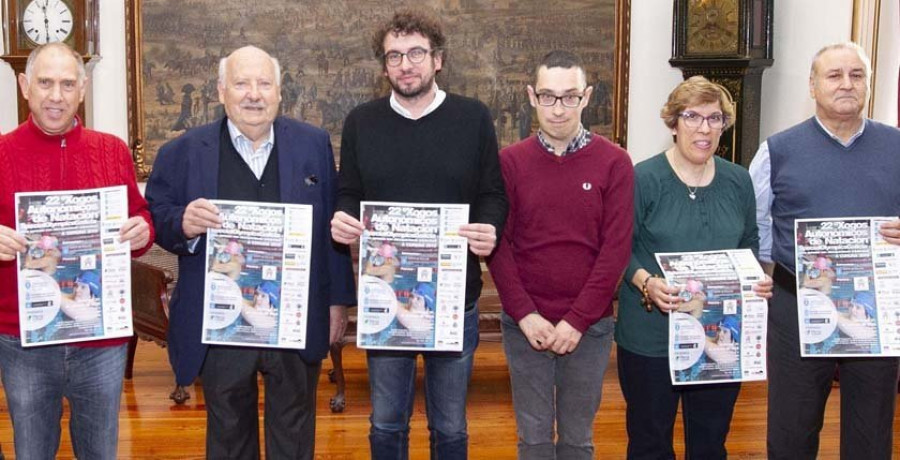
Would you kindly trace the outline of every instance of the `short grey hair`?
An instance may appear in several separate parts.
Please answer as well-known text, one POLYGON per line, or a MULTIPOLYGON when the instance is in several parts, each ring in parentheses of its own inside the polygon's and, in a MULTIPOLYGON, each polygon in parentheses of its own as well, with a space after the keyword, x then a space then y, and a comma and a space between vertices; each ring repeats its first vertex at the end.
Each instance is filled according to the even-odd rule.
POLYGON ((76 62, 78 75, 78 84, 84 84, 87 74, 83 58, 80 54, 64 43, 56 42, 41 45, 34 49, 30 54, 26 62, 25 72, 26 80, 30 83, 33 75, 34 65, 39 55, 49 49, 57 49, 61 51, 70 53, 76 62))
POLYGON ((863 63, 865 68, 867 87, 871 79, 871 62, 864 49, 856 43, 852 42, 841 42, 839 43, 834 43, 823 47, 815 54, 812 60, 810 70, 810 78, 813 79, 816 77, 816 66, 821 56, 825 53, 834 50, 849 50, 855 52, 863 63))
POLYGON ((280 64, 277 58, 273 57, 263 50, 253 45, 248 45, 232 52, 232 53, 227 56, 220 59, 218 69, 218 83, 221 87, 225 85, 227 74, 227 61, 236 51, 247 48, 257 50, 266 54, 271 61, 274 68, 276 86, 281 86, 281 73, 280 64))

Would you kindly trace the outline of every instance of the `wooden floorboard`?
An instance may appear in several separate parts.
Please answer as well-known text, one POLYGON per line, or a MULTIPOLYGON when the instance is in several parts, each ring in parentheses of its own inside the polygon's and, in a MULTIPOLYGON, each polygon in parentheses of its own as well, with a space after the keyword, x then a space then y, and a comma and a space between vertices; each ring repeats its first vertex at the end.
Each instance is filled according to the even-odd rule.
MULTIPOLYGON (((125 383, 120 424, 119 459, 199 459, 204 457, 205 417, 202 390, 196 385, 190 388, 192 398, 183 406, 176 405, 167 398, 173 379, 164 350, 149 342, 141 342, 138 347, 133 380, 125 383)), ((477 353, 469 403, 470 459, 515 459, 515 426, 505 361, 500 343, 483 341, 477 353)), ((333 390, 323 370, 318 397, 317 459, 368 459, 368 385, 363 352, 348 345, 344 357, 347 380, 347 408, 344 413, 332 414, 329 410, 329 399, 333 390)), ((764 383, 745 384, 737 404, 728 447, 731 459, 765 459, 766 388, 764 383)), ((597 459, 624 459, 626 444, 624 421, 624 402, 618 384, 614 356, 603 383, 603 400, 594 425, 597 459)), ((837 422, 840 392, 836 387, 828 404, 819 459, 838 458, 838 427, 837 422)), ((419 390, 412 423, 411 454, 412 459, 428 459, 428 446, 423 397, 419 390)), ((0 443, 7 458, 13 458, 12 431, 4 400, 0 398, 0 443)), ((71 445, 67 434, 68 414, 67 410, 63 422, 63 439, 59 459, 72 459, 71 445)), ((676 453, 683 459, 682 430, 677 426, 675 434, 676 453)), ((898 425, 895 418, 895 439, 900 440, 897 434, 898 425)), ((895 447, 894 458, 900 457, 900 451, 895 447)), ((326 362, 324 371, 331 366, 326 362)))

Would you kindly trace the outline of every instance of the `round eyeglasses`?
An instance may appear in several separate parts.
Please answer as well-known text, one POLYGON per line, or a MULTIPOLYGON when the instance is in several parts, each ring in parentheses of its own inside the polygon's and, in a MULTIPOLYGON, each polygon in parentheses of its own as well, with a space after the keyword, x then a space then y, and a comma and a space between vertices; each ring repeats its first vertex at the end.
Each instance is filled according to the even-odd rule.
POLYGON ((410 63, 414 64, 418 64, 423 62, 428 54, 435 50, 428 50, 420 47, 416 47, 409 50, 405 53, 394 51, 387 52, 384 56, 384 61, 388 66, 395 67, 400 65, 404 56, 405 56, 410 63))

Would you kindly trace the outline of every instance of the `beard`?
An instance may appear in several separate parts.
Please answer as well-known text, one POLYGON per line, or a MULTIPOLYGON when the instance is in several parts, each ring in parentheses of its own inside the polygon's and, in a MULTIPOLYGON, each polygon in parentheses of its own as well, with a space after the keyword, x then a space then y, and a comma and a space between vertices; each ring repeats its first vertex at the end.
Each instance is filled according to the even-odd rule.
POLYGON ((391 87, 394 92, 407 99, 415 99, 424 95, 434 86, 434 73, 429 78, 421 80, 420 83, 405 87, 401 87, 395 78, 388 78, 391 87))

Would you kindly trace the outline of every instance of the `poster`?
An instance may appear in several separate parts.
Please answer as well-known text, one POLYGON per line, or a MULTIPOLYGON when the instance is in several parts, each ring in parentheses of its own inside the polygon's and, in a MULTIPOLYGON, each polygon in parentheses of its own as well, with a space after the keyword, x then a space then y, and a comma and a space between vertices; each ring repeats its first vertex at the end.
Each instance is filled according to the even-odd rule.
POLYGON ((308 205, 211 200, 219 209, 223 222, 221 229, 211 229, 207 232, 206 261, 202 342, 208 344, 296 349, 305 349, 306 339, 312 232, 312 207, 308 205))
POLYGON ((840 357, 863 356, 900 356, 900 247, 886 242, 878 232, 880 225, 897 217, 863 217, 859 218, 799 219, 795 221, 796 269, 799 334, 802 356, 840 357))
POLYGON ((130 243, 119 241, 119 230, 129 217, 126 186, 71 191, 15 193, 15 204, 17 212, 16 229, 27 241, 27 251, 17 255, 20 333, 23 347, 77 342, 129 336, 133 334, 131 303, 130 243))
POLYGON ((382 349, 462 351, 466 274, 468 248, 466 239, 458 235, 459 226, 468 223, 469 206, 465 204, 427 204, 372 202, 362 202, 361 207, 362 221, 365 227, 360 243, 357 344, 360 348, 382 349))
POLYGON ((671 379, 674 385, 766 380, 766 343, 768 302, 754 293, 753 286, 764 278, 764 272, 750 249, 714 251, 681 253, 660 253, 655 255, 668 284, 679 287, 682 302, 677 310, 669 314, 669 359, 671 379))

